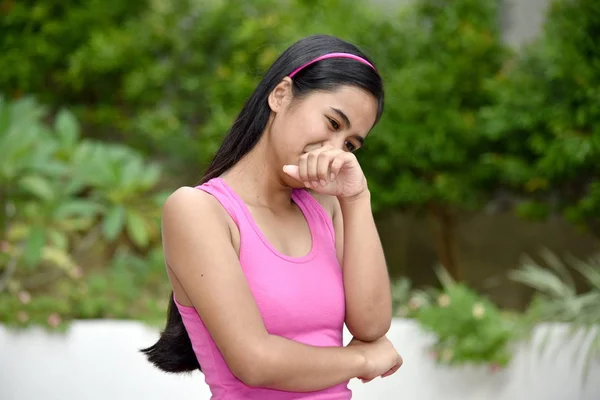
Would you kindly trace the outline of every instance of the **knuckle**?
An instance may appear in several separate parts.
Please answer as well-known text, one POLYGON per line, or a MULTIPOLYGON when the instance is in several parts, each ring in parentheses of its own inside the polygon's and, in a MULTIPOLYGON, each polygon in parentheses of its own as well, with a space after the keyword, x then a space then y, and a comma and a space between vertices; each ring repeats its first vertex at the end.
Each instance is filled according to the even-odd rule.
POLYGON ((344 162, 342 159, 338 158, 336 158, 332 163, 332 165, 338 168, 342 166, 344 162))
POLYGON ((327 152, 321 152, 318 157, 319 157, 320 162, 322 160, 326 160, 330 158, 332 156, 327 152))

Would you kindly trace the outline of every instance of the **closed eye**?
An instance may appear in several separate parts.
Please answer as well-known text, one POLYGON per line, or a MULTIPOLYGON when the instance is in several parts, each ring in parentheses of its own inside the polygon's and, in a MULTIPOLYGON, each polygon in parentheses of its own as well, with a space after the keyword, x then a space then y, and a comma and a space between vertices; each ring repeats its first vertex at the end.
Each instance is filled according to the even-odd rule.
POLYGON ((344 145, 349 152, 354 152, 358 150, 363 147, 364 143, 364 138, 358 135, 350 137, 351 140, 346 140, 344 145))
POLYGON ((327 117, 327 118, 329 121, 332 128, 336 131, 340 129, 340 126, 338 122, 331 118, 327 117))

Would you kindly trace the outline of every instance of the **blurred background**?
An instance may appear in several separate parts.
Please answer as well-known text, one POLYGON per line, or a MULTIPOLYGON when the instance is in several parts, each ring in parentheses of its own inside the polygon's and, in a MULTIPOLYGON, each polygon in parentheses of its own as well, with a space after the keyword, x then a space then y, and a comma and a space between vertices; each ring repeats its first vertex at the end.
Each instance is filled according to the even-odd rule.
MULTIPOLYGON (((333 34, 356 44, 374 60, 386 84, 386 112, 358 155, 373 193, 374 209, 394 285, 395 314, 400 318, 411 318, 438 335, 434 356, 442 363, 482 362, 502 367, 511 359, 506 345, 541 322, 563 322, 587 329, 600 324, 600 13, 598 0, 253 0, 101 0, 0 0, 0 323, 12 327, 42 326, 62 330, 73 320, 104 319, 140 320, 159 328, 163 323, 170 291, 160 248, 160 211, 165 197, 179 186, 196 184, 244 101, 279 53, 301 37, 317 33, 333 34)), ((596 334, 590 356, 600 351, 600 334, 596 334)))

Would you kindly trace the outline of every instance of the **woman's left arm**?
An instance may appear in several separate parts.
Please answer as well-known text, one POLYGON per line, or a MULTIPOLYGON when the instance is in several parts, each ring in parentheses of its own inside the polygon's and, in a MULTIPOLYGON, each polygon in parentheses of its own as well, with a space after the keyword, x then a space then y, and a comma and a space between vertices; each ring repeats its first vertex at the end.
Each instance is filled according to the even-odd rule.
POLYGON ((335 197, 333 215, 333 222, 336 234, 336 246, 338 257, 342 266, 346 300, 346 324, 351 334, 357 339, 363 341, 374 341, 385 335, 390 328, 392 316, 392 306, 390 282, 385 257, 377 229, 374 220, 371 207, 371 193, 366 189, 364 193, 352 198, 335 197))
POLYGON ((337 257, 342 266, 346 300, 346 324, 350 332, 356 339, 367 342, 376 340, 384 336, 390 328, 392 311, 391 290, 385 258, 371 210, 371 195, 363 172, 354 154, 327 145, 304 154, 299 158, 298 165, 287 165, 283 167, 283 172, 320 195, 330 196, 333 206, 329 208, 335 229, 337 257))

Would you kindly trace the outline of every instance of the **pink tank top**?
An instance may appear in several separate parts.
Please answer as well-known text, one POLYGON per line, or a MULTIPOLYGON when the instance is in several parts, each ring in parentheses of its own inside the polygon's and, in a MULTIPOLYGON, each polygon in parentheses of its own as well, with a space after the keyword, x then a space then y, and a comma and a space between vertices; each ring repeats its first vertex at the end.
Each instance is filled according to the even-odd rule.
MULTIPOLYGON (((229 214, 238 227, 240 234, 240 263, 267 330, 271 334, 314 346, 342 346, 345 311, 345 302, 342 272, 336 256, 334 228, 331 220, 320 204, 306 190, 293 190, 292 198, 306 218, 312 237, 312 247, 309 253, 301 257, 290 257, 279 252, 270 244, 253 219, 245 203, 221 178, 214 178, 196 188, 207 192, 214 196, 229 214)), ((183 306, 175 301, 192 343, 193 348, 212 393, 212 400, 238 400, 245 399, 268 400, 299 399, 324 400, 346 400, 352 397, 348 382, 320 391, 300 393, 249 387, 233 375, 194 307, 183 306)))

